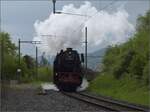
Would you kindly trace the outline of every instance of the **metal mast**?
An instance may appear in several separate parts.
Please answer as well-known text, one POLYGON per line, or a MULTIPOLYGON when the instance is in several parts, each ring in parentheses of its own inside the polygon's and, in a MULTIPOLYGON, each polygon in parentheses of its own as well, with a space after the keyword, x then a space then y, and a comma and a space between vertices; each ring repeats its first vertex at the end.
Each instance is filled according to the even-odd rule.
POLYGON ((85 75, 87 72, 87 27, 85 27, 85 75))
POLYGON ((53 0, 53 12, 55 15, 55 6, 56 0, 53 0))

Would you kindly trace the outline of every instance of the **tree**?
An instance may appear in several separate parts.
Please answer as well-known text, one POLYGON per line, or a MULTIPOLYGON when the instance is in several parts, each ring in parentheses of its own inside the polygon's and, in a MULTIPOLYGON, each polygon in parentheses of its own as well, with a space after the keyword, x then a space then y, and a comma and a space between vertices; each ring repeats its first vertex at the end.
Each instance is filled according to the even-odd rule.
POLYGON ((48 60, 46 59, 45 52, 43 52, 42 57, 40 63, 40 65, 44 66, 48 65, 48 60))
POLYGON ((150 81, 149 76, 148 69, 149 71, 149 49, 150 25, 150 9, 144 16, 140 16, 137 21, 137 25, 136 28, 137 30, 134 36, 126 42, 124 43, 113 47, 113 46, 108 48, 104 57, 103 62, 104 67, 103 71, 107 74, 113 75, 114 77, 118 79, 122 77, 124 73, 125 74, 131 76, 136 79, 141 80, 146 84, 148 85, 150 81))
POLYGON ((30 56, 29 55, 25 55, 23 58, 26 64, 28 69, 33 69, 35 64, 35 60, 30 56))
POLYGON ((150 9, 146 14, 145 16, 139 16, 137 20, 137 28, 136 26, 137 30, 138 32, 139 30, 139 32, 143 30, 148 31, 150 30, 150 9))
POLYGON ((10 35, 9 34, 4 32, 0 32, 0 42, 1 44, 3 39, 4 48, 3 46, 4 50, 3 48, 4 53, 9 55, 14 56, 15 55, 16 57, 16 52, 17 48, 14 43, 12 43, 10 39, 10 35))
POLYGON ((9 34, 4 32, 0 32, 0 41, 1 45, 0 45, 2 49, 1 54, 3 54, 3 60, 0 61, 2 61, 1 65, 2 64, 3 73, 2 74, 2 78, 5 79, 15 78, 15 75, 17 67, 16 56, 17 56, 16 52, 17 48, 14 43, 12 43, 10 39, 10 35, 9 34))

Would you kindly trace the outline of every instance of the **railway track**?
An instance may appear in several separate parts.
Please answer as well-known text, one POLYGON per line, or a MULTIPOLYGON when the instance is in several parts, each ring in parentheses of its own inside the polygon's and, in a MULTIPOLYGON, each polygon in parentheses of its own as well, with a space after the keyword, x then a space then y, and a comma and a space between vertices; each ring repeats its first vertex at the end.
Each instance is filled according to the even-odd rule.
POLYGON ((83 93, 72 93, 62 92, 63 94, 76 99, 82 101, 87 102, 85 103, 90 103, 90 104, 98 106, 103 108, 109 111, 130 111, 134 112, 132 111, 136 112, 134 111, 143 112, 148 112, 149 110, 149 108, 141 107, 129 104, 127 104, 113 100, 101 97, 96 97, 83 93))

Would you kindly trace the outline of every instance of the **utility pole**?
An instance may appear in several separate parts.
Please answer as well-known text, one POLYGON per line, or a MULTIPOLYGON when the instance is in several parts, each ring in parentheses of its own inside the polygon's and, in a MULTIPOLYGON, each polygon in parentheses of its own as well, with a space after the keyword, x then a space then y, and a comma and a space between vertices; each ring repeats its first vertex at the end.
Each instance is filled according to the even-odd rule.
POLYGON ((87 72, 87 27, 85 27, 85 75, 87 72))
POLYGON ((3 79, 3 72, 4 66, 3 68, 4 62, 4 39, 2 37, 1 44, 1 82, 3 79))
POLYGON ((53 0, 53 12, 55 15, 55 6, 56 0, 53 0))
POLYGON ((19 52, 18 50, 19 60, 19 66, 20 68, 20 63, 21 65, 20 60, 20 38, 18 41, 18 48, 19 52))
POLYGON ((21 53, 20 55, 20 48, 21 50, 20 46, 21 48, 20 44, 21 42, 19 37, 18 44, 18 53, 19 57, 18 55, 19 59, 19 62, 17 72, 17 77, 16 77, 20 83, 21 73, 21 67, 20 69, 21 65, 21 61, 20 57, 21 53))
POLYGON ((38 47, 36 45, 36 79, 38 76, 38 47))
MULTIPOLYGON (((18 76, 18 80, 20 80, 21 75, 20 77, 21 73, 21 70, 20 65, 21 67, 20 58, 20 51, 21 43, 35 44, 41 44, 41 41, 23 41, 19 39, 18 43, 19 49, 19 68, 17 70, 18 76)), ((37 78, 38 72, 38 48, 36 46, 36 72, 35 70, 36 74, 36 78, 37 78)))

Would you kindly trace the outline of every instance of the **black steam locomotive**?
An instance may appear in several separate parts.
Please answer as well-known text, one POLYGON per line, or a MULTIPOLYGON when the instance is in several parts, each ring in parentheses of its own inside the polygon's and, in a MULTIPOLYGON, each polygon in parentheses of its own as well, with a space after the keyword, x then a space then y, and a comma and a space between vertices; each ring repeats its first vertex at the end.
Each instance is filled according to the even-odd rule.
POLYGON ((60 90, 65 91, 75 91, 77 87, 81 85, 83 77, 82 69, 81 64, 83 61, 84 63, 84 57, 82 53, 81 56, 80 56, 76 50, 72 50, 72 48, 67 48, 65 51, 61 50, 60 53, 57 53, 56 57, 55 57, 53 69, 54 73, 53 80, 54 82, 60 90))

